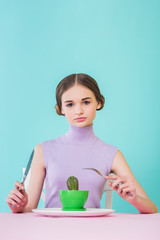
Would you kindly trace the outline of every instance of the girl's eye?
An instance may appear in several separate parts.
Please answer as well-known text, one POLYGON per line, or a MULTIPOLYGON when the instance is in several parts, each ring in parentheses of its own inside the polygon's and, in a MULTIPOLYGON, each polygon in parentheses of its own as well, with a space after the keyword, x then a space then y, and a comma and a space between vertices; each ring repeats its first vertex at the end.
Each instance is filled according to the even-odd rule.
MULTIPOLYGON (((67 104, 69 105, 65 105, 70 108, 70 106, 71 108, 73 104, 71 103, 67 104)), ((87 105, 91 102, 88 101, 84 101, 85 105, 87 105)))
POLYGON ((71 103, 67 105, 67 107, 71 107, 72 103, 71 103))
POLYGON ((84 101, 85 105, 87 105, 91 102, 88 101, 84 101))

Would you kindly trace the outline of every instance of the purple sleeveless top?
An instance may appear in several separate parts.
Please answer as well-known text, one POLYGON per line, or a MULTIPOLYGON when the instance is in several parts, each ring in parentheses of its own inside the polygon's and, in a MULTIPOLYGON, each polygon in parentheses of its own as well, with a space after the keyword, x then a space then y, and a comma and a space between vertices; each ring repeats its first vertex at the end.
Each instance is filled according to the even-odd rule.
POLYGON ((97 137, 95 135, 93 131, 93 124, 88 126, 82 127, 78 127, 70 124, 70 128, 68 132, 61 136, 57 138, 47 141, 41 142, 46 170, 46 193, 45 208, 62 208, 59 196, 59 189, 68 190, 66 183, 69 176, 74 176, 78 178, 79 184, 79 190, 89 190, 88 199, 84 207, 89 208, 100 208, 100 202, 103 192, 105 183, 105 179, 103 178, 94 171, 90 170, 82 170, 82 168, 95 168, 99 170, 103 175, 109 174, 111 169, 113 160, 117 150, 116 146, 110 145, 105 143, 97 137))

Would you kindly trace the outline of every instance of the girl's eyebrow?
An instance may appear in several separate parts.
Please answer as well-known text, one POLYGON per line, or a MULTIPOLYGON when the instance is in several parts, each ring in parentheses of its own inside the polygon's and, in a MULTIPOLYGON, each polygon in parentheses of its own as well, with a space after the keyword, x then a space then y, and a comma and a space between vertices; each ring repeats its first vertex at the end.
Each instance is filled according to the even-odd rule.
MULTIPOLYGON (((82 101, 88 99, 92 99, 90 97, 86 97, 86 98, 81 99, 82 101)), ((73 102, 73 100, 68 100, 63 103, 72 102, 73 102)))

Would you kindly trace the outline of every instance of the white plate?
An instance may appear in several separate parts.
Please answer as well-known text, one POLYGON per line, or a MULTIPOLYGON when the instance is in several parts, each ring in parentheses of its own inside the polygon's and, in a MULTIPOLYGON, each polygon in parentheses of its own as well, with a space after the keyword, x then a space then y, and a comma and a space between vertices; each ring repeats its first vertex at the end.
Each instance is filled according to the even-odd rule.
POLYGON ((110 209, 93 208, 88 208, 84 211, 62 211, 62 209, 60 208, 42 208, 40 209, 33 209, 32 212, 40 215, 51 216, 60 216, 64 217, 65 216, 84 216, 82 217, 91 216, 104 216, 112 213, 116 210, 110 209))

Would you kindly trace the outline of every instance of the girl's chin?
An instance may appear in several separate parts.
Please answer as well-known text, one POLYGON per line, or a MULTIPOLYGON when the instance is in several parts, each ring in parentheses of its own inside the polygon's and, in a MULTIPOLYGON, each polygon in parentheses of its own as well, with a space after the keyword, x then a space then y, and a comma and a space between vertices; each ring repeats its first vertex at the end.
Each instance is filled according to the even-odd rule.
POLYGON ((89 123, 84 121, 82 122, 71 122, 69 123, 75 126, 82 127, 88 126, 93 124, 94 123, 89 123))

